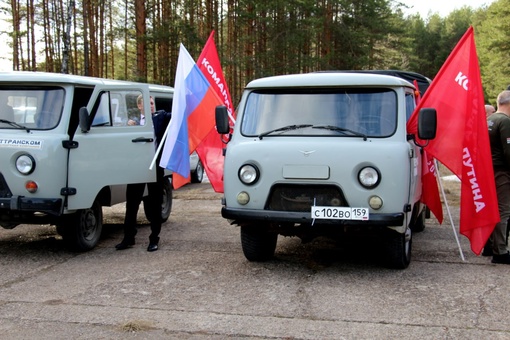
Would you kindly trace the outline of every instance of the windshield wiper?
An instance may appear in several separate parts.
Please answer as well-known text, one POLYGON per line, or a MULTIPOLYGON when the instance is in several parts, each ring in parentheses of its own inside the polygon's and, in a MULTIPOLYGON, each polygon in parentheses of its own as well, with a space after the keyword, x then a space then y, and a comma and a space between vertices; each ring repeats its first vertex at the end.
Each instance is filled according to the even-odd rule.
POLYGON ((294 130, 310 127, 314 126, 311 124, 302 124, 300 125, 290 125, 275 129, 262 133, 258 135, 259 139, 261 139, 266 136, 273 133, 278 132, 294 130))
POLYGON ((23 129, 27 131, 28 134, 30 131, 30 129, 26 127, 16 123, 8 120, 0 119, 0 123, 4 123, 16 128, 21 129, 23 129))
POLYGON ((363 137, 364 142, 365 141, 367 140, 367 136, 365 134, 355 131, 349 129, 336 126, 328 125, 317 125, 312 127, 313 128, 321 129, 325 129, 333 131, 343 132, 347 132, 353 135, 354 136, 363 137))

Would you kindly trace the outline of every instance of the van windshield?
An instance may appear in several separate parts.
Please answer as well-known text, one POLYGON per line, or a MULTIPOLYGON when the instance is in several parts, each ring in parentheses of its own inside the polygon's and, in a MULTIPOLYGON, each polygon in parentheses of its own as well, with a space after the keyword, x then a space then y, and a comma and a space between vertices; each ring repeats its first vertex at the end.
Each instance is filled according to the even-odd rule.
POLYGON ((344 89, 262 90, 251 92, 247 99, 241 124, 241 131, 244 136, 331 136, 354 137, 388 137, 395 132, 397 125, 397 97, 395 91, 388 89, 344 89))
POLYGON ((46 87, 15 87, 11 86, 0 86, 0 129, 19 129, 42 130, 51 129, 57 126, 63 110, 64 100, 64 89, 59 87, 50 86, 46 87))

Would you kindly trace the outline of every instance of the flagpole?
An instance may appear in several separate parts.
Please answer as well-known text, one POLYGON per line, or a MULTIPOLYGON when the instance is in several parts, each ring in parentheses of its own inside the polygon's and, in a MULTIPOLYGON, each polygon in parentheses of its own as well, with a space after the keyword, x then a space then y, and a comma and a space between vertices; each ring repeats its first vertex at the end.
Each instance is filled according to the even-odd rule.
POLYGON ((439 180, 439 184, 445 204, 448 215, 450 219, 450 223, 452 227, 453 233, 455 237, 459 250, 461 259, 465 262, 465 258, 463 254, 458 236, 456 230, 451 213, 446 197, 444 189, 442 183, 441 177, 439 176, 437 160, 435 159, 434 158, 436 176, 439 180))
POLYGON ((158 157, 159 153, 160 153, 166 139, 168 132, 169 128, 169 124, 168 124, 165 131, 161 141, 159 144, 154 156, 150 164, 149 169, 152 170, 158 157))

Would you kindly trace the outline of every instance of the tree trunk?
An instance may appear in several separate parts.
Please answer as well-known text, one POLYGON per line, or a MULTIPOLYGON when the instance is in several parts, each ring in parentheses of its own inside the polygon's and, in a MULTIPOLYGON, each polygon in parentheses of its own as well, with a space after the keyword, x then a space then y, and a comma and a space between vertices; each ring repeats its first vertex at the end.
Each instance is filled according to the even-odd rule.
POLYGON ((136 38, 136 61, 137 67, 136 72, 138 81, 145 82, 147 81, 147 70, 146 47, 146 17, 145 0, 135 0, 135 16, 136 38))
POLYGON ((11 0, 11 7, 13 22, 13 32, 12 39, 13 47, 12 62, 12 66, 13 70, 19 70, 20 62, 19 60, 20 56, 20 51, 21 45, 20 41, 21 37, 20 30, 20 21, 19 4, 18 0, 11 0))
POLYGON ((128 1, 130 0, 125 0, 124 22, 124 79, 128 79, 128 33, 129 35, 128 28, 128 1))
POLYGON ((68 7, 67 12, 66 30, 65 30, 63 38, 63 54, 61 68, 61 73, 68 74, 69 72, 68 66, 69 62, 69 55, 71 39, 70 35, 72 22, 72 15, 74 8, 75 4, 74 0, 71 0, 68 7))

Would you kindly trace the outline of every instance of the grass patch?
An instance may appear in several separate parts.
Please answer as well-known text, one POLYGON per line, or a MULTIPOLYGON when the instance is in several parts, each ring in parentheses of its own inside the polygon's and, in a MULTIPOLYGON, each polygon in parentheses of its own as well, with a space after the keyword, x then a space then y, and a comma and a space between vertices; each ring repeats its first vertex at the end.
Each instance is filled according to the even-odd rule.
POLYGON ((129 333, 133 333, 151 330, 155 329, 155 328, 151 322, 144 320, 133 320, 135 321, 130 321, 122 325, 121 326, 121 330, 124 332, 129 333))

